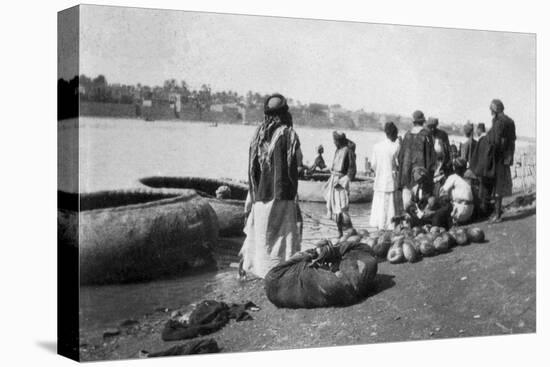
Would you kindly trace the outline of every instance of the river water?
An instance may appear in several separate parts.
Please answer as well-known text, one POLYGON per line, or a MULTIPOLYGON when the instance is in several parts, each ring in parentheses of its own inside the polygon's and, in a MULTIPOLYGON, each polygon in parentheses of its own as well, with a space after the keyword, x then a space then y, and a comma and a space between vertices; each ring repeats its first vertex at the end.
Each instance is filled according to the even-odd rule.
MULTIPOLYGON (((150 122, 128 119, 92 118, 84 117, 79 121, 80 192, 129 188, 136 187, 138 178, 155 175, 174 176, 197 176, 219 178, 246 179, 247 173, 248 145, 256 126, 219 124, 215 127, 205 123, 166 121, 150 122)), ((80 312, 81 331, 99 330, 115 326, 122 320, 139 317, 160 307, 175 308, 200 300, 203 295, 211 291, 228 289, 239 286, 234 269, 213 273, 188 276, 184 278, 164 280, 137 284, 91 287, 81 287, 80 312)), ((336 227, 324 217, 324 205, 317 203, 302 203, 301 207, 304 214, 304 247, 309 247, 316 239, 337 237, 336 227)), ((325 161, 330 164, 334 151, 331 129, 295 128, 300 138, 305 163, 311 163, 315 159, 317 145, 323 144, 325 151, 325 161)), ((384 138, 383 132, 346 131, 346 135, 356 143, 358 170, 363 171, 365 157, 370 157, 374 144, 384 138)), ((355 228, 363 228, 367 226, 370 204, 351 205, 351 214, 355 228)), ((59 153, 66 148, 63 144, 74 133, 77 121, 62 121, 58 127, 59 153)), ((59 189, 67 189, 69 184, 64 177, 59 177, 59 189)))
MULTIPOLYGON (((154 175, 181 176, 186 175, 209 177, 223 177, 246 180, 247 174, 248 145, 256 126, 220 124, 216 127, 203 123, 164 121, 147 122, 142 120, 122 119, 88 118, 80 118, 79 146, 80 164, 80 191, 84 192, 100 190, 133 187, 139 177, 154 175)), ((305 162, 313 162, 316 152, 316 147, 321 143, 325 148, 325 161, 330 161, 334 152, 331 130, 296 127, 300 139, 305 162)), ((371 153, 372 146, 383 137, 383 132, 348 131, 347 136, 357 144, 358 168, 362 170, 365 157, 371 153)), ((71 130, 71 126, 59 131, 61 141, 71 130)))

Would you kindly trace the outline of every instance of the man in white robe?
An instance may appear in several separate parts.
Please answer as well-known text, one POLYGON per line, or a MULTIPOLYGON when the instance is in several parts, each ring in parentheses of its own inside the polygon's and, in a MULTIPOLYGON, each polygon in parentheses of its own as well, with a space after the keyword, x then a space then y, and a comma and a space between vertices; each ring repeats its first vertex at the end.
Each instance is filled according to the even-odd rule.
POLYGON ((399 142, 397 138, 398 132, 397 128, 393 122, 387 122, 384 128, 386 134, 386 138, 375 145, 372 153, 371 164, 375 174, 374 189, 374 193, 370 219, 370 226, 380 229, 390 229, 393 227, 392 218, 398 214, 397 201, 397 163, 400 146, 399 142))

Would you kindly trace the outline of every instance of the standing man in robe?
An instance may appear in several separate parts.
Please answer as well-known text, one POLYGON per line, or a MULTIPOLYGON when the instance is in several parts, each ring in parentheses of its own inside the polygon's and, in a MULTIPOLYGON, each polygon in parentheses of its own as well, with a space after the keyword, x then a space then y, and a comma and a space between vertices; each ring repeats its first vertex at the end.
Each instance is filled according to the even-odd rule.
POLYGON ((477 143, 474 137, 474 127, 472 123, 468 122, 464 126, 463 130, 464 134, 467 139, 461 146, 460 151, 460 158, 464 159, 467 163, 467 167, 469 167, 473 151, 474 151, 477 143))
POLYGON ((302 164, 302 157, 299 138, 293 129, 292 119, 285 97, 279 94, 273 94, 267 98, 264 104, 264 121, 257 129, 250 145, 248 173, 249 179, 249 189, 244 211, 249 212, 245 228, 246 238, 240 252, 242 257, 241 276, 247 273, 263 278, 273 267, 286 260, 300 250, 301 237, 298 223, 300 216, 296 200, 298 187, 298 171, 302 164))
POLYGON ((451 150, 448 135, 446 132, 438 128, 438 124, 439 122, 437 118, 429 118, 426 124, 427 129, 431 132, 434 144, 434 149, 436 157, 436 167, 434 173, 434 190, 437 197, 440 188, 443 184, 447 176, 448 176, 452 173, 453 169, 451 157, 451 150))
POLYGON ((494 206, 494 211, 490 219, 491 222, 500 222, 502 214, 502 198, 512 194, 512 185, 511 166, 513 165, 515 149, 516 133, 515 124, 513 120, 504 113, 504 104, 498 99, 494 99, 490 105, 490 110, 493 117, 492 122, 492 127, 488 132, 486 137, 488 141, 494 148, 494 182, 493 193, 495 205, 494 206))
POLYGON ((413 128, 406 133, 403 139, 399 153, 398 158, 399 167, 398 182, 399 187, 402 191, 403 205, 405 208, 409 206, 413 197, 412 188, 416 183, 413 174, 413 169, 418 168, 423 168, 426 172, 426 179, 432 182, 436 166, 436 157, 433 139, 430 131, 423 126, 426 120, 422 111, 417 110, 413 114, 413 128))
POLYGON ((476 129, 476 135, 478 140, 485 136, 486 134, 486 130, 485 123, 481 122, 477 124, 476 129))
POLYGON ((397 193, 397 162, 400 145, 397 138, 398 134, 398 130, 393 122, 387 122, 384 127, 386 138, 379 142, 374 147, 371 162, 371 166, 375 173, 374 188, 374 193, 370 218, 370 226, 385 230, 392 229, 392 218, 399 214, 397 206, 398 198, 396 197, 397 193))
POLYGON ((327 210, 327 214, 330 218, 335 220, 340 237, 343 235, 344 231, 352 228, 351 219, 349 215, 349 193, 351 181, 355 178, 356 172, 356 162, 354 149, 354 144, 347 139, 345 134, 334 131, 333 138, 336 150, 331 171, 331 176, 327 184, 326 200, 327 210))

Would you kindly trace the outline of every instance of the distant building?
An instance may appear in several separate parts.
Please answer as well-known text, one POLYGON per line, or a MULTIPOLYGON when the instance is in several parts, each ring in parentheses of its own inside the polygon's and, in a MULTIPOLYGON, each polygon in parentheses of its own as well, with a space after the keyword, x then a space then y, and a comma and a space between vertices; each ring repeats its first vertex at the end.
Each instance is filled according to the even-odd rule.
POLYGON ((328 106, 328 117, 330 121, 331 124, 334 124, 336 115, 341 114, 345 114, 343 113, 348 112, 342 108, 341 105, 337 105, 332 105, 328 106))
POLYGON ((174 109, 174 111, 178 113, 181 112, 181 95, 180 93, 172 92, 168 94, 170 95, 169 96, 170 108, 174 109))
POLYGON ((224 108, 224 104, 212 104, 210 107, 210 111, 217 112, 223 112, 224 108))

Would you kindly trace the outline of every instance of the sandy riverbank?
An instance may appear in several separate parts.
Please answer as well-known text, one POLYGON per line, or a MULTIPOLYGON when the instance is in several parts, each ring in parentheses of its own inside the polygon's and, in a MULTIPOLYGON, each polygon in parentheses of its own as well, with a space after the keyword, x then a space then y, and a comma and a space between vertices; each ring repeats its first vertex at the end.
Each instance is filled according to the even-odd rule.
MULTIPOLYGON (((385 262, 379 264, 378 290, 363 302, 349 307, 305 310, 278 309, 267 300, 261 281, 237 282, 235 270, 223 273, 218 281, 225 282, 224 291, 215 290, 203 298, 237 303, 252 301, 260 307, 260 311, 252 313, 254 321, 232 322, 221 330, 208 336, 215 339, 224 352, 234 352, 332 346, 341 345, 509 334, 514 333, 531 333, 536 331, 536 210, 533 204, 506 213, 502 223, 490 225, 484 222, 478 225, 486 231, 487 243, 454 248, 451 253, 424 259, 418 263, 393 265, 385 262)), ((150 310, 153 312, 138 319, 136 324, 127 327, 111 326, 120 330, 118 336, 103 338, 103 331, 81 331, 81 360, 95 360, 137 358, 140 350, 159 351, 184 342, 162 342, 160 333, 172 310, 150 310)))

